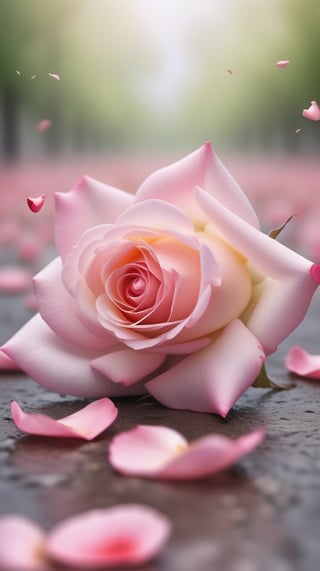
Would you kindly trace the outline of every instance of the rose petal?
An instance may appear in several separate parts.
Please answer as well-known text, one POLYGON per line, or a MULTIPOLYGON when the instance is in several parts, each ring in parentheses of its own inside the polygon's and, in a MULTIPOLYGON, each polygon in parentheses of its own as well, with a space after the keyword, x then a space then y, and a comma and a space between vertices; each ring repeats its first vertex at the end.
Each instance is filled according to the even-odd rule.
POLYGON ((289 351, 286 357, 285 362, 286 366, 289 371, 301 376, 317 379, 320 379, 320 355, 313 355, 304 350, 299 346, 293 346, 289 351))
POLYGON ((104 184, 90 177, 84 176, 70 192, 66 193, 56 193, 56 217, 55 234, 57 249, 64 259, 71 249, 77 242, 81 234, 86 230, 96 225, 113 223, 123 211, 131 205, 133 201, 133 196, 116 188, 104 184))
POLYGON ((11 410, 13 419, 17 427, 21 430, 30 434, 55 437, 69 437, 82 439, 90 441, 100 434, 112 424, 116 418, 118 413, 117 409, 110 399, 103 398, 99 400, 91 403, 80 410, 64 418, 57 420, 51 418, 46 415, 37 413, 28 414, 21 409, 17 402, 13 401, 11 404, 11 410))
POLYGON ((62 263, 60 258, 57 258, 50 263, 33 278, 34 289, 36 296, 38 309, 43 319, 56 334, 64 340, 71 344, 86 350, 96 351, 105 350, 109 347, 115 345, 115 338, 101 328, 101 333, 100 337, 89 330, 80 320, 74 312, 74 307, 73 300, 62 281, 62 263))
POLYGON ((86 567, 91 569, 98 567, 126 565, 136 565, 144 563, 156 556, 163 547, 169 536, 171 529, 171 525, 169 521, 164 515, 149 507, 132 504, 124 504, 112 508, 90 511, 67 519, 54 528, 49 535, 47 542, 47 550, 53 558, 66 565, 71 565, 78 569, 86 567))
POLYGON ((129 386, 139 381, 157 369, 164 361, 167 355, 159 353, 146 353, 142 354, 136 351, 128 349, 121 349, 121 350, 111 352, 96 359, 91 362, 92 367, 104 375, 113 382, 122 384, 124 386, 129 386))
POLYGON ((46 324, 38 313, 18 331, 1 349, 23 370, 41 385, 54 392, 83 397, 94 398, 104 396, 110 397, 131 394, 141 394, 146 391, 139 384, 125 388, 121 385, 113 383, 100 374, 91 367, 91 361, 100 356, 100 352, 84 351, 62 341, 46 324))
POLYGON ((0 568, 4 571, 41 571, 48 568, 45 562, 44 547, 45 536, 42 530, 30 520, 22 516, 13 514, 0 517, 0 568))
POLYGON ((190 410, 201 412, 213 412, 225 417, 232 406, 241 395, 254 381, 258 375, 264 360, 264 353, 258 341, 240 320, 233 320, 209 346, 187 357, 164 373, 146 383, 146 387, 151 394, 164 405, 172 408, 190 410))
POLYGON ((59 81, 61 78, 58 74, 52 73, 48 73, 48 76, 54 79, 59 81))
POLYGON ((0 351, 0 370, 20 370, 16 363, 7 355, 1 350, 0 351))
POLYGON ((43 206, 45 199, 45 194, 41 194, 40 196, 36 197, 28 197, 27 199, 27 203, 30 210, 35 213, 39 212, 43 206))
POLYGON ((212 150, 211 145, 208 141, 197 150, 178 162, 154 172, 142 183, 135 196, 135 202, 143 202, 152 198, 160 199, 176 205, 193 221, 200 224, 206 221, 195 199, 194 190, 195 186, 203 186, 227 207, 255 226, 259 225, 256 215, 251 205, 239 186, 212 150))
POLYGON ((308 109, 304 109, 302 113, 303 117, 313 121, 319 121, 320 119, 320 109, 316 101, 312 101, 310 106, 308 109))
POLYGON ((246 322, 248 327, 260 341, 267 353, 272 353, 277 347, 302 320, 309 306, 312 297, 318 285, 312 278, 310 272, 312 265, 310 261, 291 250, 279 242, 260 232, 236 216, 202 189, 198 188, 196 193, 199 203, 215 226, 222 232, 227 242, 249 259, 252 264, 263 274, 267 276, 261 283, 261 292, 246 322))
POLYGON ((290 60, 280 60, 276 62, 276 66, 280 68, 286 68, 290 62, 288 61, 290 60))
POLYGON ((49 119, 41 119, 37 124, 37 131, 39 132, 43 132, 50 128, 52 124, 51 120, 49 119))
POLYGON ((182 436, 176 431, 167 427, 140 425, 128 431, 119 434, 112 440, 109 451, 109 459, 114 468, 125 475, 172 479, 192 479, 206 477, 228 467, 241 457, 251 451, 260 443, 264 436, 264 430, 258 430, 234 440, 215 434, 207 435, 188 444, 182 436))

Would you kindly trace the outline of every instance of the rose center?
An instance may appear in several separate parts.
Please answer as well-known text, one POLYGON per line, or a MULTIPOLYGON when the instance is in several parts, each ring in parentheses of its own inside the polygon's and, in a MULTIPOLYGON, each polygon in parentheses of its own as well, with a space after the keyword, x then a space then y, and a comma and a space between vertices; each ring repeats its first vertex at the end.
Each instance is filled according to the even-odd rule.
POLYGON ((141 276, 137 276, 131 280, 128 286, 128 292, 130 296, 139 296, 144 292, 145 288, 145 281, 141 276))

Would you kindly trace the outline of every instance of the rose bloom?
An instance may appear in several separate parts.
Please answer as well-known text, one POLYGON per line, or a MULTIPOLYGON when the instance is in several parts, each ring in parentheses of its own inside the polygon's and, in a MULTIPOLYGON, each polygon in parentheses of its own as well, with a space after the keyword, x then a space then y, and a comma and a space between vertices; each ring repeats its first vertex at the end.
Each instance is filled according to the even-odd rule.
POLYGON ((187 157, 150 175, 142 184, 134 196, 85 176, 70 192, 56 194, 56 244, 59 256, 33 279, 39 312, 4 347, 5 352, 35 380, 52 391, 92 398, 149 393, 168 407, 215 413, 225 416, 238 398, 257 378, 264 361, 302 320, 318 283, 311 262, 260 231, 256 214, 243 192, 213 152, 208 142, 187 157))

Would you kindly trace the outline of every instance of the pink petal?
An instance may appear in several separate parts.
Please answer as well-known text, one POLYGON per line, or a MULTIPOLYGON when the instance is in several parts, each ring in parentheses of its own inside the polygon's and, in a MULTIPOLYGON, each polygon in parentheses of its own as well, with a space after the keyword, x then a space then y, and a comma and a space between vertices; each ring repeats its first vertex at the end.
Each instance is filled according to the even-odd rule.
POLYGON ((303 117, 313 121, 319 121, 320 119, 320 109, 316 101, 312 101, 310 106, 308 109, 304 109, 302 113, 303 117))
POLYGON ((32 277, 29 271, 22 267, 16 266, 5 266, 0 269, 0 291, 5 292, 16 293, 28 289, 32 286, 32 277))
POLYGON ((206 221, 195 199, 194 190, 196 186, 202 186, 224 204, 253 225, 258 226, 257 218, 251 205, 239 186, 212 150, 210 143, 206 143, 197 150, 183 159, 173 164, 159 170, 150 175, 142 184, 135 195, 135 202, 143 202, 152 198, 160 199, 176 205, 193 221, 200 224, 206 221))
POLYGON ((215 226, 220 230, 229 244, 239 251, 266 277, 261 283, 261 293, 247 320, 247 326, 260 341, 263 345, 265 352, 272 353, 277 347, 302 320, 309 306, 312 297, 318 285, 313 279, 310 273, 312 262, 248 224, 227 209, 202 189, 197 189, 196 194, 201 206, 215 226))
POLYGON ((35 524, 30 520, 22 516, 11 514, 0 517, 0 568, 4 571, 40 571, 48 569, 45 560, 45 554, 44 545, 45 537, 43 531, 35 524))
POLYGON ((116 222, 117 226, 125 226, 127 225, 140 226, 158 230, 158 229, 177 230, 180 232, 193 233, 194 227, 189 218, 177 207, 162 200, 156 199, 151 199, 135 204, 129 208, 120 216, 116 222))
POLYGON ((171 408, 216 413, 225 417, 232 406, 241 395, 254 381, 258 375, 264 360, 264 353, 258 341, 240 320, 233 320, 209 346, 194 353, 182 360, 175 366, 146 383, 146 387, 151 394, 164 405, 171 408))
POLYGON ((231 69, 227 69, 227 73, 230 75, 233 75, 233 70, 231 69))
POLYGON ((110 426, 117 417, 118 411, 110 399, 106 398, 102 398, 89 404, 82 409, 64 418, 57 420, 51 418, 43 414, 34 413, 30 414, 23 412, 17 402, 13 401, 11 404, 11 410, 13 419, 17 427, 21 430, 30 434, 34 434, 43 436, 64 437, 69 437, 87 440, 92 440, 110 426))
POLYGON ((128 431, 119 434, 112 440, 109 451, 110 462, 114 468, 125 475, 172 479, 192 479, 206 477, 228 467, 241 457, 251 451, 260 443, 264 436, 264 430, 258 430, 234 440, 228 438, 221 435, 211 434, 198 439, 188 444, 180 433, 167 427, 140 425, 128 431))
POLYGON ((48 77, 49 76, 52 78, 56 80, 60 80, 61 78, 58 74, 52 73, 48 73, 48 77))
POLYGON ((19 368, 13 360, 8 356, 0 349, 0 370, 20 370, 19 368))
POLYGON ((289 351, 286 357, 285 362, 286 366, 290 372, 292 372, 298 375, 310 378, 320 379, 320 355, 313 355, 304 350, 299 346, 293 346, 289 351))
POLYGON ((52 123, 50 119, 43 119, 39 121, 37 125, 37 131, 39 132, 43 132, 47 130, 47 129, 51 127, 52 123))
POLYGON ((38 309, 43 319, 56 334, 62 339, 71 344, 86 350, 97 351, 105 350, 115 343, 114 337, 110 335, 101 328, 101 336, 96 335, 89 330, 80 320, 74 312, 74 308, 73 299, 62 282, 62 263, 60 258, 57 258, 50 263, 33 278, 33 283, 37 301, 38 309))
POLYGON ((276 66, 280 68, 286 68, 290 62, 288 61, 290 60, 279 60, 278 62, 277 60, 276 66))
POLYGON ((169 521, 164 515, 149 507, 133 504, 125 504, 106 509, 93 510, 67 519, 53 529, 47 540, 47 549, 51 556, 56 560, 64 564, 73 566, 77 569, 129 565, 137 565, 145 563, 156 556, 163 547, 171 532, 171 525, 169 521))
POLYGON ((119 383, 125 386, 129 386, 139 381, 157 369, 165 361, 166 354, 146 352, 143 355, 138 351, 127 349, 120 349, 101 356, 91 362, 92 367, 104 375, 114 383, 119 383))
POLYGON ((45 199, 45 194, 43 194, 37 197, 28 197, 27 199, 27 203, 31 211, 35 213, 39 212, 43 206, 45 199))
POLYGON ((13 361, 32 378, 47 389, 60 394, 67 394, 81 397, 94 398, 106 396, 110 397, 133 394, 141 394, 146 392, 140 384, 125 388, 121 385, 113 383, 100 374, 91 367, 91 361, 99 356, 101 352, 85 351, 62 341, 47 325, 38 314, 33 317, 1 348, 13 361))
POLYGON ((85 176, 78 183, 69 193, 56 193, 56 228, 55 226, 56 244, 60 254, 64 259, 71 249, 77 242, 80 236, 85 230, 98 225, 112 223, 117 219, 122 212, 132 204, 134 198, 130 194, 113 187, 104 184, 89 177, 85 176))

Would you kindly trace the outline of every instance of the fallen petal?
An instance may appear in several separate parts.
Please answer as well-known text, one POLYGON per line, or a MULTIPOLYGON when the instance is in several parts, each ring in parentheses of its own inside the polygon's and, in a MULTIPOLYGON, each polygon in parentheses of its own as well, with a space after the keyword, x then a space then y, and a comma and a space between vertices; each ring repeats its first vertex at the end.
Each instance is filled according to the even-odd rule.
POLYGON ((27 289, 32 286, 32 277, 29 271, 21 267, 17 266, 5 266, 0 269, 0 292, 7 292, 14 293, 22 291, 27 289))
POLYGON ((165 516, 150 507, 134 504, 128 505, 124 504, 111 508, 91 511, 69 518, 56 527, 48 536, 47 549, 52 558, 66 565, 71 565, 78 569, 125 565, 136 565, 144 563, 154 557, 162 548, 169 536, 171 529, 171 524, 165 516))
POLYGON ((40 196, 36 197, 29 197, 27 198, 27 202, 28 206, 31 211, 36 213, 40 211, 44 203, 45 199, 45 194, 41 194, 40 196))
POLYGON ((279 60, 278 62, 277 60, 276 66, 280 68, 286 68, 290 62, 288 61, 290 60, 279 60))
POLYGON ((319 121, 320 119, 320 109, 316 101, 312 101, 310 106, 308 109, 304 109, 302 113, 303 117, 313 121, 319 121))
POLYGON ((77 412, 59 420, 55 420, 43 414, 35 413, 29 414, 24 412, 15 400, 11 404, 11 411, 14 422, 19 429, 28 433, 42 436, 65 437, 69 437, 87 440, 92 440, 106 429, 113 423, 117 416, 118 410, 110 399, 106 398, 102 398, 89 404, 77 412))
POLYGON ((186 480, 207 477, 230 466, 242 456, 252 451, 262 440, 264 436, 264 430, 260 429, 234 440, 218 434, 211 434, 200 438, 188 444, 181 434, 174 430, 163 426, 154 426, 140 425, 130 430, 119 434, 111 442, 109 453, 109 459, 114 468, 125 475, 170 479, 182 479, 186 480))
POLYGON ((0 518, 0 569, 4 571, 43 571, 48 568, 45 561, 44 548, 44 543, 45 537, 43 531, 29 519, 15 514, 10 514, 0 518))
POLYGON ((301 376, 317 379, 320 379, 320 355, 313 355, 304 350, 299 346, 293 346, 289 351, 286 357, 285 362, 286 366, 290 372, 294 373, 301 376))

